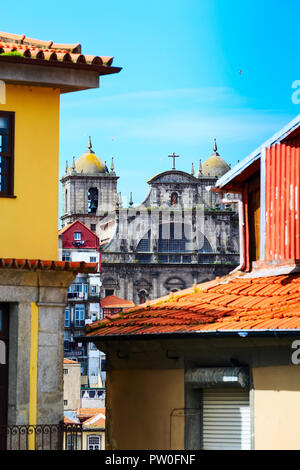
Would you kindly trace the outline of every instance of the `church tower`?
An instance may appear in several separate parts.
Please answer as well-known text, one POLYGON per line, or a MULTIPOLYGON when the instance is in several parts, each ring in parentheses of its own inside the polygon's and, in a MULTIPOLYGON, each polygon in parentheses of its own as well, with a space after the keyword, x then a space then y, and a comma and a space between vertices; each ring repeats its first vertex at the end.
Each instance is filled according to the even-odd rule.
POLYGON ((96 227, 99 221, 108 213, 113 211, 117 204, 117 182, 118 178, 114 170, 114 163, 112 158, 110 172, 105 163, 95 153, 92 148, 91 138, 89 136, 87 151, 76 160, 74 156, 71 168, 67 161, 65 174, 61 180, 63 187, 63 214, 61 218, 63 227, 77 220, 79 220, 92 230, 96 232, 96 227))

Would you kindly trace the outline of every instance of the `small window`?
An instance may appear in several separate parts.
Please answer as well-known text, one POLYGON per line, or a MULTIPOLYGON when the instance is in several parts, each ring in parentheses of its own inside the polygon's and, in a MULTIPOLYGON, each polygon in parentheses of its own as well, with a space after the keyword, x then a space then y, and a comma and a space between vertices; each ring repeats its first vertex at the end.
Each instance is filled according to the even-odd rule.
POLYGON ((91 229, 92 231, 96 231, 96 224, 91 224, 91 229))
POLYGON ((80 241, 81 239, 81 232, 74 232, 74 240, 76 240, 80 241))
POLYGON ((67 406, 68 404, 68 400, 64 400, 64 406, 67 406))
POLYGON ((69 327, 70 325, 70 312, 69 308, 66 308, 65 311, 65 327, 69 327))
POLYGON ((69 261, 71 260, 71 256, 69 251, 65 251, 65 249, 62 254, 62 261, 69 261))
POLYGON ((114 295, 114 290, 112 289, 105 289, 105 297, 108 296, 114 295))
POLYGON ((65 375, 67 375, 69 371, 67 370, 69 369, 63 369, 64 376, 65 375))
POLYGON ((2 112, 1 110, 0 115, 0 196, 13 196, 14 159, 14 113, 10 112, 2 112))
POLYGON ((97 258, 95 257, 90 257, 90 263, 94 263, 97 262, 97 258))
POLYGON ((101 450, 101 437, 99 436, 88 436, 88 450, 101 450))

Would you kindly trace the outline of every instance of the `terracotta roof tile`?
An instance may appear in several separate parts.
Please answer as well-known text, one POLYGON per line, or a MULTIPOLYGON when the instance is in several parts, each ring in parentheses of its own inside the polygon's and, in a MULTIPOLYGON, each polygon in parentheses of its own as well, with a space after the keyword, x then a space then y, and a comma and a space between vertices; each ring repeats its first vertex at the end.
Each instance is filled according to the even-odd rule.
POLYGON ((134 302, 120 298, 116 296, 112 295, 110 295, 100 300, 100 303, 101 307, 106 308, 126 308, 133 307, 135 306, 134 302))
POLYGON ((0 269, 8 269, 29 270, 34 271, 38 270, 57 271, 71 271, 81 273, 92 273, 97 272, 98 267, 98 263, 74 262, 65 261, 47 260, 39 260, 35 259, 31 260, 26 259, 0 258, 0 269))
POLYGON ((77 361, 72 360, 65 358, 64 357, 63 363, 66 364, 79 364, 77 365, 81 364, 77 361))
POLYGON ((239 330, 261 330, 300 329, 300 274, 286 274, 288 275, 250 278, 240 276, 235 278, 229 276, 203 284, 195 285, 191 288, 130 309, 126 312, 86 326, 87 337, 93 337, 173 333, 239 330))
POLYGON ((103 67, 111 68, 113 61, 113 57, 109 56, 105 56, 83 55, 81 52, 81 44, 57 44, 52 41, 46 41, 37 39, 29 38, 24 35, 17 35, 9 33, 0 32, 0 55, 1 59, 7 58, 1 54, 3 54, 15 51, 19 52, 23 57, 25 59, 30 59, 46 61, 53 65, 54 64, 58 65, 61 62, 67 63, 87 65, 95 67, 103 67))

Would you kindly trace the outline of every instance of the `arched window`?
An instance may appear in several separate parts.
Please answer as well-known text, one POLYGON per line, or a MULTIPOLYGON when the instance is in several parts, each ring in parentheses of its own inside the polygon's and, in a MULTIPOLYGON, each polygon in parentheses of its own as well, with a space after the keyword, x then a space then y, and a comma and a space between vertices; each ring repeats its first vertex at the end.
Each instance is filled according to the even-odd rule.
POLYGON ((175 192, 174 191, 171 195, 171 205, 176 205, 178 202, 178 194, 175 192))
POLYGON ((140 290, 138 296, 139 294, 139 298, 140 304, 142 304, 146 302, 148 296, 148 292, 147 294, 146 290, 140 290))
POLYGON ((97 212, 98 204, 98 189, 94 187, 93 187, 88 190, 88 213, 95 213, 97 212))

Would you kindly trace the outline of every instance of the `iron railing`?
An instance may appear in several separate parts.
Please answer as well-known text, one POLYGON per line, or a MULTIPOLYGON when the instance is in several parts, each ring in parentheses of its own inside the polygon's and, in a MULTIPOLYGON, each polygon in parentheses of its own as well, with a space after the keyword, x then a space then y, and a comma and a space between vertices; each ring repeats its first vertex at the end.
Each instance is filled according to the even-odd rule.
POLYGON ((58 424, 24 425, 0 425, 0 450, 82 450, 82 424, 70 424, 60 423, 58 424))

